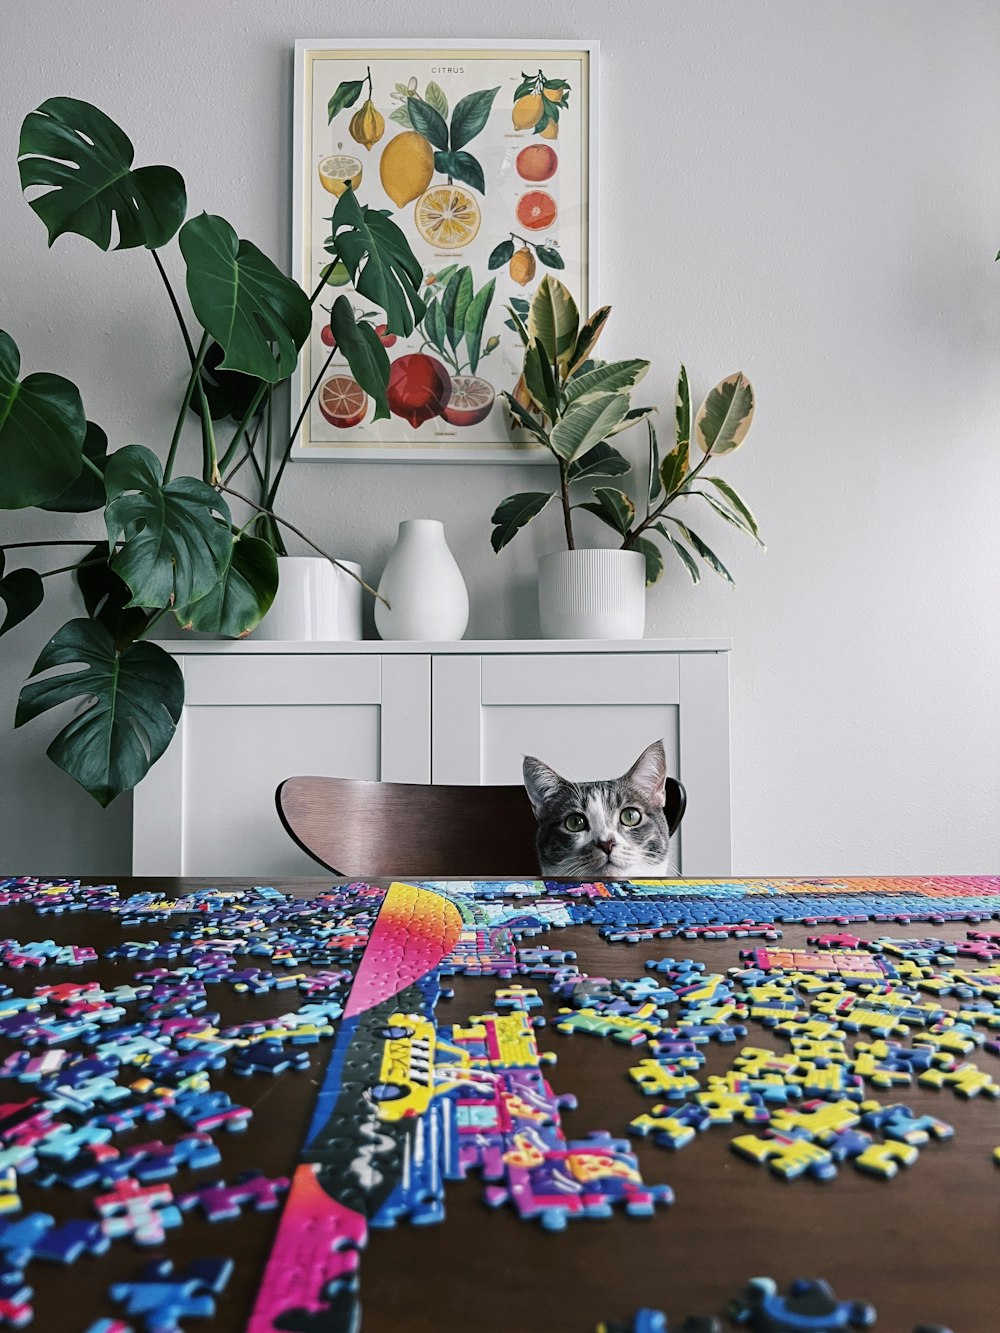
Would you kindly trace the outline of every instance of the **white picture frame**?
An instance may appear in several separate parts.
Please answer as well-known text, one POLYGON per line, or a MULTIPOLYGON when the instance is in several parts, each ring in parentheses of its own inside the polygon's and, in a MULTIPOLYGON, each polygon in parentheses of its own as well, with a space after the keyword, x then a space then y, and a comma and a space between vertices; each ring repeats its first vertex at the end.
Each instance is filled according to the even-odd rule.
MULTIPOLYGON (((551 455, 521 430, 512 428, 500 394, 513 389, 520 372, 520 343, 506 308, 512 298, 527 300, 547 271, 567 284, 584 316, 597 307, 597 151, 599 43, 591 40, 551 41, 340 39, 301 39, 295 42, 292 274, 308 293, 314 291, 330 254, 322 249, 336 197, 333 173, 352 169, 334 158, 354 158, 361 167, 358 203, 391 210, 421 264, 425 279, 443 273, 445 280, 420 287, 438 305, 451 277, 467 268, 476 295, 493 283, 485 324, 456 348, 434 319, 434 345, 424 325, 388 350, 391 360, 416 354, 436 360, 435 387, 412 407, 402 386, 411 382, 400 372, 402 407, 415 417, 434 412, 415 424, 394 412, 389 422, 373 422, 370 402, 359 422, 347 367, 334 355, 321 381, 329 391, 306 400, 331 352, 321 339, 325 308, 343 292, 361 313, 373 309, 349 284, 323 289, 316 302, 313 327, 292 383, 292 421, 303 418, 292 452, 293 460, 448 462, 551 462, 551 455), (386 183, 403 196, 412 186, 380 166, 389 139, 406 132, 414 95, 444 112, 445 131, 456 134, 446 118, 464 97, 485 98, 497 88, 483 127, 460 147, 479 161, 484 190, 437 170, 442 154, 434 152, 434 175, 421 193, 400 206, 386 195, 386 183), (383 134, 369 147, 350 136, 350 120, 370 97, 384 121, 383 134), (506 230, 515 249, 533 255, 535 274, 522 284, 528 264, 488 266, 506 230), (343 82, 360 80, 365 87, 355 102, 328 118, 330 100, 343 82), (428 234, 442 218, 456 217, 457 244, 435 245, 428 234), (549 92, 551 102, 562 96, 553 132, 551 112, 541 104, 548 82, 569 85, 549 92), (536 125, 523 125, 539 105, 543 109, 536 125), (527 75, 534 91, 515 96, 526 84, 527 75), (318 165, 327 163, 326 188, 318 165)), ((429 369, 424 363, 408 362, 408 369, 429 369)))

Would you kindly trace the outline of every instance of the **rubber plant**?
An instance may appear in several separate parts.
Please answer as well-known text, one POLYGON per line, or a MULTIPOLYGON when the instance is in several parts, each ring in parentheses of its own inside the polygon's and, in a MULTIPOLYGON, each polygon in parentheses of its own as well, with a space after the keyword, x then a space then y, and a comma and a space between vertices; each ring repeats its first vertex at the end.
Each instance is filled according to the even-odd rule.
MULTIPOLYGON (((260 621, 276 595, 283 529, 294 531, 323 556, 327 554, 274 509, 277 489, 301 421, 330 362, 323 366, 287 439, 277 439, 273 394, 295 371, 314 316, 312 309, 334 265, 345 265, 358 292, 383 310, 388 333, 407 336, 424 315, 420 266, 390 216, 361 206, 349 188, 337 199, 326 249, 332 258, 309 295, 221 217, 204 213, 188 218, 184 180, 171 166, 135 166, 133 144, 115 123, 90 103, 60 96, 44 102, 23 121, 18 152, 21 183, 52 244, 67 232, 83 236, 104 250, 147 248, 177 320, 190 371, 171 438, 110 448, 105 430, 88 419, 79 388, 49 371, 22 375, 15 339, 0 330, 0 508, 103 514, 103 533, 87 542, 13 542, 0 549, 0 597, 6 609, 0 635, 23 621, 42 605, 46 577, 67 573, 77 579, 87 614, 62 626, 43 648, 16 705, 15 727, 65 703, 75 703, 78 711, 47 748, 49 756, 103 805, 135 786, 170 743, 183 705, 183 678, 171 656, 146 637, 168 613, 184 628, 243 638, 260 621), (87 548, 73 563, 41 572, 26 564, 6 572, 11 554, 55 545, 87 548), (178 475, 178 448, 189 411, 196 412, 201 432, 201 475, 178 475), (179 248, 186 275, 186 313, 159 254, 174 242, 179 248), (236 523, 228 499, 247 503, 250 520, 236 523), (242 467, 254 482, 237 490, 233 479, 242 467)), ((376 329, 340 295, 330 309, 331 340, 375 404, 375 419, 387 417, 388 358, 376 329)))
POLYGON ((665 564, 658 539, 681 560, 694 582, 700 579, 699 559, 732 584, 732 576, 712 549, 672 509, 680 499, 701 498, 716 514, 763 546, 755 517, 731 485, 721 477, 705 474, 706 466, 742 445, 755 413, 753 387, 741 372, 727 376, 710 391, 692 418, 687 370, 681 366, 675 402, 675 440, 673 450, 661 460, 650 407, 632 407, 632 392, 650 367, 648 360, 600 361, 592 355, 611 311, 603 306, 581 325, 576 303, 564 285, 547 274, 527 307, 519 299, 509 305, 510 325, 519 333, 524 347, 523 373, 513 393, 504 393, 513 423, 550 452, 558 468, 558 485, 548 490, 520 493, 503 500, 493 514, 492 548, 498 553, 522 528, 555 500, 560 501, 567 549, 574 549, 573 511, 580 508, 595 515, 614 531, 622 549, 640 551, 645 558, 647 586, 659 581, 665 564), (581 484, 625 476, 633 470, 629 461, 608 440, 642 420, 649 433, 646 474, 637 503, 623 490, 603 484, 590 486, 589 498, 574 498, 581 484), (703 457, 692 467, 692 437, 703 457))

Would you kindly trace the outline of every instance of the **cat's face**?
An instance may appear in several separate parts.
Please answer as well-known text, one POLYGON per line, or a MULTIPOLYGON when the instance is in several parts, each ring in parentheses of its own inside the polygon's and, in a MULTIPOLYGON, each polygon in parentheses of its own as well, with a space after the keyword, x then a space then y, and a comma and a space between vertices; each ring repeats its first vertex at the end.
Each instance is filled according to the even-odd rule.
POLYGON ((523 768, 525 786, 538 822, 537 846, 542 874, 547 876, 584 879, 661 877, 668 876, 669 831, 664 811, 666 764, 662 742, 656 741, 646 749, 628 772, 617 779, 578 783, 568 781, 534 756, 525 757, 523 768))

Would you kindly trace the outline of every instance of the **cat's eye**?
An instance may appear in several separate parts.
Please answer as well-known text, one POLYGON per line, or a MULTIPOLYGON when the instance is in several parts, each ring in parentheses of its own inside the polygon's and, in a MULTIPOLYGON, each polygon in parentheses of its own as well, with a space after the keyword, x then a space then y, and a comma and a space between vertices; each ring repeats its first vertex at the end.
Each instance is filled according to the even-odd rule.
POLYGON ((624 807, 620 813, 620 820, 623 825, 629 827, 637 826, 641 821, 642 816, 640 810, 635 807, 624 807))
POLYGON ((586 818, 581 813, 572 813, 564 819, 564 825, 567 830, 574 833, 582 832, 587 826, 586 818))

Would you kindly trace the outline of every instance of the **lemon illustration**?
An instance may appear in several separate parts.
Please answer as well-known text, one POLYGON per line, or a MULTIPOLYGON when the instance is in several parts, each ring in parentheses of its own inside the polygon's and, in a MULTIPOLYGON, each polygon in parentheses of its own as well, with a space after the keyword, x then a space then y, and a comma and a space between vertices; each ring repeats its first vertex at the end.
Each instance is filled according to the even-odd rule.
POLYGON ((536 260, 529 247, 522 247, 514 253, 509 263, 509 273, 512 280, 523 286, 527 285, 535 275, 536 267, 536 260))
POLYGON ((350 120, 349 131, 352 138, 369 152, 373 144, 379 141, 384 133, 385 125, 384 118, 375 107, 370 97, 350 120))
POLYGON ((361 183, 363 168, 359 159, 349 155, 332 155, 323 159, 319 164, 318 171, 321 184, 329 192, 339 197, 344 193, 349 184, 355 192, 361 183))
POLYGON ((462 248, 474 239, 480 228, 481 216, 479 205, 471 194, 460 186, 451 184, 430 188, 418 199, 414 212, 414 222, 422 238, 429 244, 439 249, 449 250, 462 248))
POLYGON ((538 93, 529 93, 517 99, 513 105, 512 120, 515 129, 533 129, 538 122, 542 114, 542 96, 538 93))
POLYGON ((393 137, 384 148, 380 162, 380 176, 385 193, 400 207, 408 204, 426 191, 432 178, 434 169, 434 152, 431 144, 424 136, 414 131, 404 131, 393 137))
POLYGON ((540 133, 540 137, 551 140, 558 138, 558 122, 553 120, 549 122, 540 133))

